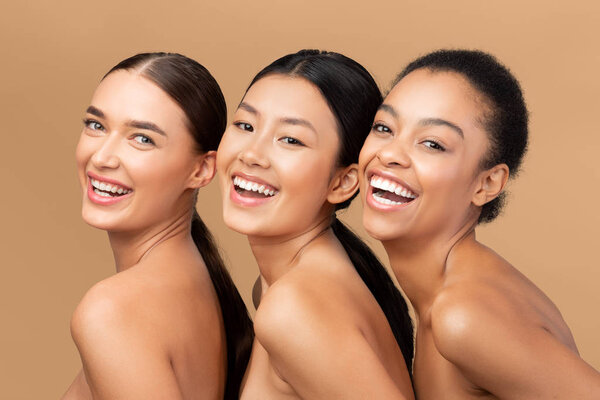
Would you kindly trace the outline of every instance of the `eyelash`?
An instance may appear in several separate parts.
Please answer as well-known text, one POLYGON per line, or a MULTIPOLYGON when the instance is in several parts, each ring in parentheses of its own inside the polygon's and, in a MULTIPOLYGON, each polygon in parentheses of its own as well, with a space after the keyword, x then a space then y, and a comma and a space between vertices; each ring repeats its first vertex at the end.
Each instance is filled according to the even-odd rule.
POLYGON ((422 142, 425 146, 433 150, 440 151, 442 152, 446 151, 446 148, 436 141, 434 140, 429 139, 422 142), (430 145, 426 144, 428 143, 432 145, 430 145))
POLYGON ((299 140, 295 138, 287 136, 283 137, 278 140, 285 142, 284 143, 296 146, 305 146, 305 144, 299 140))
POLYGON ((372 131, 379 133, 391 133, 391 129, 385 125, 380 123, 374 123, 372 127, 372 131))
POLYGON ((84 119, 83 122, 86 128, 93 130, 104 130, 104 128, 102 124, 95 120, 91 119, 84 119), (91 126, 92 124, 96 124, 99 125, 99 128, 92 128, 91 126))
POLYGON ((252 125, 249 124, 244 122, 235 122, 234 125, 236 126, 240 129, 244 131, 246 131, 253 132, 253 128, 252 125))
POLYGON ((133 140, 142 145, 155 145, 154 141, 149 137, 145 135, 141 134, 136 134, 133 136, 133 140), (141 142, 136 140, 136 138, 143 138, 148 140, 148 142, 141 142))

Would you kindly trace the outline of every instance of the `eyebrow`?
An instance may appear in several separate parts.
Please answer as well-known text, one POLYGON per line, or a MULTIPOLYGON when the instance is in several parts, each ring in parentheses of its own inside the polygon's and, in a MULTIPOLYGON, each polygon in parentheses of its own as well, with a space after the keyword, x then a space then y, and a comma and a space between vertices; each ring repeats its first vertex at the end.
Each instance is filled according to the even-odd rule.
POLYGON ((464 134, 461 128, 457 125, 453 123, 443 119, 437 118, 427 118, 419 121, 419 125, 422 126, 445 126, 450 128, 460 135, 460 137, 464 139, 464 134))
POLYGON ((129 120, 126 125, 133 128, 153 131, 164 136, 167 136, 164 130, 163 130, 155 124, 151 122, 147 121, 129 120))
MULTIPOLYGON (((284 117, 279 119, 279 122, 284 124, 293 125, 303 126, 315 132, 316 134, 316 130, 310 121, 301 118, 293 117, 284 117)), ((246 111, 258 116, 261 114, 257 109, 250 105, 244 102, 241 102, 238 107, 239 108, 246 110, 246 111)))
MULTIPOLYGON (((164 130, 163 130, 154 123, 147 121, 131 120, 126 123, 126 125, 133 128, 153 131, 164 136, 167 136, 164 130)), ((106 118, 104 112, 97 108, 93 106, 89 106, 86 111, 86 112, 96 116, 100 118, 106 118)))
MULTIPOLYGON (((419 121, 419 126, 445 126, 450 128, 460 135, 464 139, 464 134, 462 129, 457 125, 449 121, 439 118, 426 118, 419 121)), ((394 118, 399 119, 399 114, 394 107, 388 104, 383 103, 379 106, 378 110, 386 112, 393 116, 394 118)))
POLYGON ((105 118, 105 115, 102 111, 97 108, 93 106, 89 106, 86 111, 86 112, 101 118, 105 118))
POLYGON ((383 103, 378 108, 378 110, 381 110, 386 112, 393 116, 394 118, 398 119, 399 117, 399 113, 395 110, 393 106, 383 103))

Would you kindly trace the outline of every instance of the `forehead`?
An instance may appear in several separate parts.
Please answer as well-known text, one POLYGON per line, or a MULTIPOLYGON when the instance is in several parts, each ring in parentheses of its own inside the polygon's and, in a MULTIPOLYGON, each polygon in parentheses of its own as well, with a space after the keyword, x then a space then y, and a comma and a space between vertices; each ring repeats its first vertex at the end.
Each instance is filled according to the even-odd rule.
POLYGON ((278 119, 293 118, 305 119, 312 124, 317 132, 337 131, 337 122, 327 102, 319 90, 315 85, 303 78, 275 74, 266 76, 255 83, 248 91, 242 101, 257 109, 261 117, 278 119))
POLYGON ((403 118, 439 118, 453 121, 466 128, 472 126, 483 127, 485 116, 489 109, 485 98, 468 80, 459 73, 443 71, 433 71, 426 69, 420 69, 410 73, 394 86, 383 102, 393 105, 403 118))
POLYGON ((116 122, 133 120, 150 121, 166 129, 175 129, 185 127, 186 116, 184 112, 172 98, 153 82, 134 71, 120 70, 111 73, 102 80, 92 97, 91 104, 105 113, 108 118, 116 122))

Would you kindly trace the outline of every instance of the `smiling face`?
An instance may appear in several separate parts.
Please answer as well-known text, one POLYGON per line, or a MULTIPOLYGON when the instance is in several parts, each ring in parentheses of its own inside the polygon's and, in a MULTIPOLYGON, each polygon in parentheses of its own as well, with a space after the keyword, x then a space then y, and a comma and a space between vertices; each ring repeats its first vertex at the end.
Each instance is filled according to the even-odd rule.
POLYGON ((332 213, 334 207, 327 201, 336 165, 339 143, 336 120, 327 103, 317 88, 305 79, 274 74, 264 77, 251 86, 234 115, 233 122, 227 129, 218 149, 217 164, 223 196, 223 213, 225 222, 230 228, 247 235, 264 237, 283 236, 289 237, 305 231, 332 213))
POLYGON ((135 71, 119 70, 109 74, 96 89, 84 120, 84 126, 76 151, 76 157, 79 179, 83 189, 82 217, 87 223, 98 228, 110 231, 122 231, 143 229, 177 215, 190 206, 193 189, 190 178, 197 164, 198 155, 195 151, 195 143, 186 125, 186 116, 177 103, 156 85, 135 71))
POLYGON ((451 72, 437 72, 421 69, 409 74, 393 88, 376 114, 373 128, 362 149, 359 161, 362 197, 364 205, 363 223, 369 234, 383 241, 409 236, 427 238, 442 232, 453 235, 466 223, 477 217, 480 208, 475 204, 480 201, 482 185, 489 171, 480 171, 480 163, 488 148, 489 140, 483 124, 485 113, 488 109, 480 94, 459 74, 451 72))

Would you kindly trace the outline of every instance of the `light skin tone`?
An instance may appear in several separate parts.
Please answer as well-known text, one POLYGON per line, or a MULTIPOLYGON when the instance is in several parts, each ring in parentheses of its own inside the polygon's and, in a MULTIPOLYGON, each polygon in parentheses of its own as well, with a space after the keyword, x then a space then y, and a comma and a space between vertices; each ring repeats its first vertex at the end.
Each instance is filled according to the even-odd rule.
POLYGON ((413 399, 412 388, 402 356, 383 313, 355 270, 343 248, 329 227, 335 204, 350 198, 358 188, 357 164, 341 167, 336 166, 339 143, 336 120, 318 89, 305 79, 270 74, 256 82, 246 94, 220 144, 217 163, 224 200, 224 220, 230 228, 247 235, 260 269, 262 288, 262 300, 255 316, 255 338, 251 358, 242 386, 241 399, 359 399, 372 398, 413 399), (253 182, 257 185, 253 193, 240 187, 253 182))
POLYGON ((482 205, 498 196, 508 180, 508 167, 503 163, 484 170, 481 163, 488 151, 489 141, 484 122, 489 103, 464 77, 452 72, 434 72, 422 69, 410 73, 392 89, 375 117, 374 126, 361 152, 359 165, 366 231, 384 244, 394 273, 415 309, 418 323, 414 367, 415 392, 419 399, 593 399, 600 395, 600 375, 579 356, 573 337, 556 306, 531 282, 500 256, 476 240, 475 229, 482 205))
POLYGON ((190 235, 191 217, 195 191, 209 182, 215 173, 215 152, 197 154, 194 140, 188 130, 186 116, 177 103, 152 82, 135 71, 119 70, 108 75, 97 88, 85 116, 83 131, 76 152, 77 167, 83 195, 82 215, 85 222, 108 233, 118 273, 96 284, 88 291, 75 311, 71 321, 72 335, 81 356, 83 367, 63 399, 222 399, 225 377, 225 342, 218 301, 205 265, 190 235), (108 198, 95 192, 91 184, 97 180, 126 189, 121 197, 108 198))

